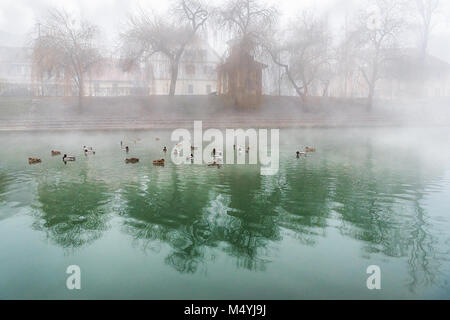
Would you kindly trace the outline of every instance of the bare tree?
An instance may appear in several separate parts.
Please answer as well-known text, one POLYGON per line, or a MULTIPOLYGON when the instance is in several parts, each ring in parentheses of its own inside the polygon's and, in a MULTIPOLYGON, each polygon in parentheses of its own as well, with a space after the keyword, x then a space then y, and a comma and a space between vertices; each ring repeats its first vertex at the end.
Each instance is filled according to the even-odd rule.
POLYGON ((415 8, 419 18, 420 24, 420 49, 421 59, 423 63, 426 56, 429 43, 430 36, 433 29, 435 25, 435 18, 438 12, 440 5, 440 0, 415 0, 415 8))
POLYGON ((249 51, 254 50, 261 46, 272 33, 276 24, 278 16, 278 12, 275 7, 266 5, 257 0, 227 0, 223 5, 215 10, 216 21, 221 28, 229 32, 236 42, 240 42, 241 45, 245 45, 245 49, 249 51))
POLYGON ((99 30, 96 26, 86 21, 78 20, 63 10, 58 10, 54 9, 49 11, 45 19, 37 24, 37 36, 34 41, 33 46, 33 62, 40 73, 46 72, 49 73, 53 72, 62 73, 66 79, 71 84, 72 82, 77 86, 80 105, 84 92, 85 75, 100 61, 100 55, 95 43, 99 30))
POLYGON ((382 69, 386 62, 396 56, 398 52, 398 36, 403 29, 404 23, 403 15, 404 7, 404 3, 399 0, 371 0, 369 10, 365 11, 361 13, 355 30, 352 36, 352 40, 356 42, 358 49, 355 61, 367 84, 368 90, 368 108, 372 107, 377 82, 382 77, 382 69))
POLYGON ((330 36, 327 29, 327 25, 325 20, 316 18, 311 12, 305 11, 286 29, 280 32, 281 36, 276 40, 272 40, 264 45, 275 64, 282 67, 289 81, 294 88, 296 92, 302 99, 305 103, 310 93, 310 88, 314 82, 322 82, 327 88, 329 83, 328 75, 330 75, 330 36))
POLYGON ((205 5, 200 0, 180 0, 175 4, 170 15, 163 16, 146 12, 142 10, 136 15, 130 17, 128 30, 121 34, 122 52, 127 62, 128 67, 140 61, 144 61, 151 57, 154 53, 160 53, 167 57, 170 63, 170 75, 171 79, 170 84, 169 95, 175 95, 180 60, 184 52, 187 45, 192 42, 200 28, 205 25, 209 14, 205 5))

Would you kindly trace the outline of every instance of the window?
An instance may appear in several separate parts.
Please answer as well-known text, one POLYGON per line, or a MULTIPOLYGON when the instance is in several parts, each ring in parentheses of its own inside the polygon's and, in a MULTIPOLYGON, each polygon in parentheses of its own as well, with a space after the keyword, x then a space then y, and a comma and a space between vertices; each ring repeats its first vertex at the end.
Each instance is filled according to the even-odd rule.
POLYGON ((213 75, 214 71, 214 68, 212 66, 208 65, 204 65, 204 66, 203 70, 205 75, 213 75))
POLYGON ((191 64, 187 65, 186 64, 185 70, 186 68, 186 74, 189 75, 195 75, 195 65, 191 64))
POLYGON ((188 94, 193 94, 194 93, 193 86, 194 85, 190 84, 188 86, 188 94))

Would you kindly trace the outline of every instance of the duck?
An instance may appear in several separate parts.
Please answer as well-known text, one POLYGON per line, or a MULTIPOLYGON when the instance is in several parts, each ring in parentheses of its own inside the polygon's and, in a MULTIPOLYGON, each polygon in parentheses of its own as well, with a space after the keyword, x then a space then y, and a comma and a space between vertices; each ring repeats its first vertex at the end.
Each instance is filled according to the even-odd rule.
POLYGON ((305 151, 309 153, 316 152, 316 149, 315 148, 307 147, 306 146, 305 151))
POLYGON ((165 160, 163 159, 159 159, 161 160, 155 160, 153 161, 153 165, 164 166, 165 162, 165 160))
POLYGON ((129 147, 127 145, 125 148, 126 153, 130 152, 129 151, 129 147))
POLYGON ((36 158, 28 158, 29 165, 30 164, 35 164, 43 162, 40 160, 42 159, 36 158))
POLYGON ((220 150, 215 150, 217 151, 213 153, 213 160, 216 161, 221 162, 223 159, 223 152, 220 150))
POLYGON ((165 145, 163 148, 163 152, 167 152, 167 147, 165 145))
POLYGON ((137 158, 127 158, 126 160, 125 158, 125 163, 138 163, 139 161, 139 159, 137 158))
POLYGON ((296 152, 297 158, 300 158, 300 156, 305 156, 306 158, 307 154, 306 152, 302 152, 298 151, 296 152))
POLYGON ((208 164, 208 167, 215 167, 220 168, 221 166, 219 165, 221 164, 215 161, 212 161, 214 162, 208 164))
POLYGON ((56 151, 52 150, 51 153, 52 157, 53 156, 61 155, 61 152, 60 151, 56 151))
POLYGON ((95 152, 92 147, 89 147, 83 146, 83 151, 84 149, 85 154, 91 153, 95 155, 95 152))
POLYGON ((63 158, 61 159, 64 161, 74 161, 76 160, 75 156, 67 156, 67 154, 64 154, 63 158))
POLYGON ((88 154, 92 154, 94 155, 97 153, 95 151, 91 151, 85 150, 84 153, 87 157, 88 154))

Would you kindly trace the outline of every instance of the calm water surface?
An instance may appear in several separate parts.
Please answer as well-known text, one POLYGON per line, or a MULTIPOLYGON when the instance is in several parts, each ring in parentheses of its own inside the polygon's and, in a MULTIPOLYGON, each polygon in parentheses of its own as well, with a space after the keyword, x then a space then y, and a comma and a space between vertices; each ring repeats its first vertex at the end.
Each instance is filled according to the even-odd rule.
POLYGON ((331 298, 408 299, 450 299, 450 129, 313 129, 307 130, 281 130, 280 170, 277 176, 261 176, 258 166, 225 166, 220 169, 194 165, 154 167, 150 161, 163 157, 162 146, 172 146, 169 131, 156 131, 52 133, 0 133, 0 299, 24 298, 29 299, 133 298, 142 299, 327 299, 331 298), (66 290, 66 267, 73 264, 80 265, 82 272, 82 291, 66 290), (366 267, 377 264, 382 269, 382 291, 369 291, 366 286, 366 267), (129 157, 140 157, 140 164, 124 164, 125 153, 120 149, 119 140, 126 140, 131 149, 129 157), (318 152, 305 159, 295 159, 295 151, 305 145, 315 146, 318 152), (50 157, 51 149, 78 156, 77 162, 64 164, 59 157, 50 157), (82 153, 82 145, 93 145, 97 151, 97 155, 85 157, 82 153), (44 163, 30 166, 27 162, 29 156, 41 158, 44 163))

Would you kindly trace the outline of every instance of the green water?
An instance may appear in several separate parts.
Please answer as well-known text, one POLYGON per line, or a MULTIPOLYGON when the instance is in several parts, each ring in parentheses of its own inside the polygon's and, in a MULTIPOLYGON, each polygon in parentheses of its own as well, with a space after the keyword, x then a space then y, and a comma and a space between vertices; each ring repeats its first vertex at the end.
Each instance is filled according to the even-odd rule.
POLYGON ((170 146, 170 131, 157 131, 50 133, 0 133, 0 299, 83 299, 133 298, 138 299, 366 299, 450 299, 450 166, 449 129, 439 129, 376 129, 350 130, 336 129, 282 130, 280 136, 280 170, 276 176, 261 176, 259 166, 224 166, 219 169, 193 165, 154 167, 150 161, 162 157, 161 146, 170 146), (74 264, 81 267, 81 291, 66 289, 66 267, 74 264), (381 290, 368 290, 366 268, 377 264, 381 269, 381 290), (318 152, 305 159, 295 159, 295 150, 304 145, 316 146, 318 152), (133 165, 124 163, 125 153, 120 149, 119 141, 125 139, 132 149, 127 157, 139 157, 140 163, 133 165), (50 157, 52 148, 77 156, 77 162, 64 164, 59 157, 50 157), (98 153, 85 158, 80 147, 84 145, 93 145, 98 153), (28 156, 42 158, 42 164, 28 165, 28 156))

